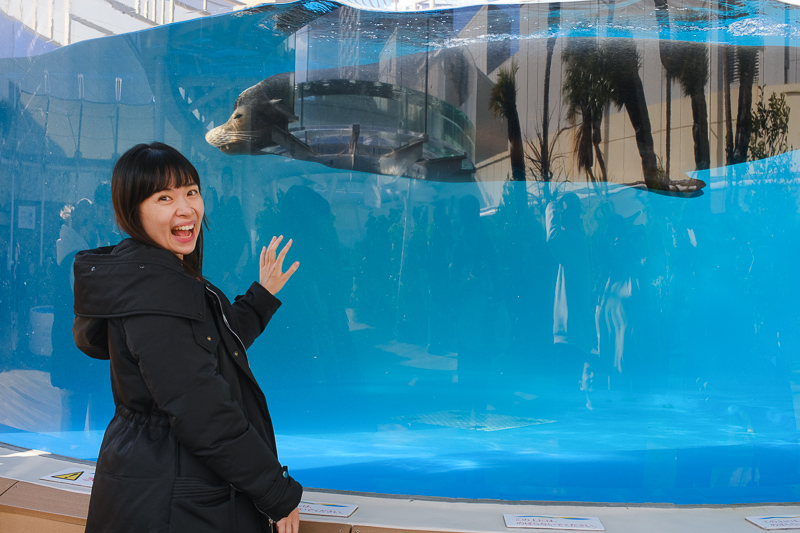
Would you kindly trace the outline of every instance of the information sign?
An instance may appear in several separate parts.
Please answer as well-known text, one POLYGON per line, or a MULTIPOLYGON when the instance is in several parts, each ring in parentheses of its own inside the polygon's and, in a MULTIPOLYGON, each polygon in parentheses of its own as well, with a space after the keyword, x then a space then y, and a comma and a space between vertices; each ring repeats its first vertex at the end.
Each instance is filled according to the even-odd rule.
POLYGON ((20 229, 36 229, 36 206, 18 206, 18 214, 17 227, 20 229))
POLYGON ((745 519, 759 527, 766 530, 783 530, 800 529, 800 515, 788 515, 786 516, 749 516, 745 519))
POLYGON ((348 517, 354 513, 358 506, 357 505, 316 502, 301 501, 299 508, 300 513, 314 515, 340 517, 348 517))
POLYGON ((548 529, 593 531, 604 531, 605 528, 598 518, 594 517, 557 516, 543 515, 522 515, 504 514, 505 525, 509 528, 525 528, 548 529))

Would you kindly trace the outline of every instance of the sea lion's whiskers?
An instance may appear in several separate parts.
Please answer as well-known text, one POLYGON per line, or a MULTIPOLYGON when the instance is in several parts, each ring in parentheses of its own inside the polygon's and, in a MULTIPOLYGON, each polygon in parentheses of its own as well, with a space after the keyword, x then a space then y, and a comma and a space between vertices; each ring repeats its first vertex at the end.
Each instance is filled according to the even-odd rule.
POLYGON ((245 132, 234 132, 229 134, 230 137, 238 139, 252 139, 257 138, 263 135, 263 132, 253 131, 249 131, 245 132))
POLYGON ((260 137, 260 135, 254 133, 250 134, 246 133, 240 133, 229 133, 221 136, 216 140, 227 142, 250 142, 258 140, 260 137))

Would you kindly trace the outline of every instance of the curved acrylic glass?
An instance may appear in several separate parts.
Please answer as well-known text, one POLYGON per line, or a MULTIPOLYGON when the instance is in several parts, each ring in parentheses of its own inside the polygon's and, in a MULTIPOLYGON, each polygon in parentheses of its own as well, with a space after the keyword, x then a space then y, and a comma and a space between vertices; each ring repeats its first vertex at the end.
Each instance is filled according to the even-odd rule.
POLYGON ((326 1, 265 7, 74 44, 42 54, 0 60, 0 340, 0 441, 87 459, 95 458, 104 428, 113 413, 107 365, 78 354, 71 341, 70 257, 79 249, 118 242, 110 207, 109 173, 117 156, 135 143, 162 140, 182 150, 201 172, 209 224, 204 273, 232 298, 254 279, 258 251, 275 233, 295 239, 290 256, 302 266, 280 295, 284 305, 249 353, 250 363, 268 397, 283 460, 306 487, 449 497, 534 500, 701 503, 785 502, 798 500, 797 374, 800 369, 798 151, 800 139, 792 110, 798 101, 797 9, 777 4, 733 4, 716 7, 660 2, 533 4, 396 14, 360 11, 326 1))

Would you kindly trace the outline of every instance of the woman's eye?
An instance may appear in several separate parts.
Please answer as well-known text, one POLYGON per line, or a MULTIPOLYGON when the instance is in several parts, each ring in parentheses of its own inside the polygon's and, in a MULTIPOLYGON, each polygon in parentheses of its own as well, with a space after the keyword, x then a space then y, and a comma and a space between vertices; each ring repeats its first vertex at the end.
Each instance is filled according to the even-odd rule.
POLYGON ((159 196, 159 201, 166 201, 170 200, 170 197, 168 196, 161 196, 160 198, 159 196))

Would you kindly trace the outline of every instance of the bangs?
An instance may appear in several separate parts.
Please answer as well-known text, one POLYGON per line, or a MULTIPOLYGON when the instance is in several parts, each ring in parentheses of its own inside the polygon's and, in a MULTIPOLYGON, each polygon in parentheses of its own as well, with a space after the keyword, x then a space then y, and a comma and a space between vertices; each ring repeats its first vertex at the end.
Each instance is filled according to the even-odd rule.
POLYGON ((200 188, 200 179, 195 167, 181 154, 177 152, 149 151, 149 153, 143 153, 140 170, 141 179, 139 181, 141 188, 138 196, 141 201, 155 193, 168 189, 194 185, 200 188))
POLYGON ((197 174, 193 174, 181 168, 162 168, 158 173, 153 175, 153 180, 151 184, 153 189, 151 194, 157 192, 172 188, 177 188, 194 185, 200 187, 199 179, 197 178, 197 174))

